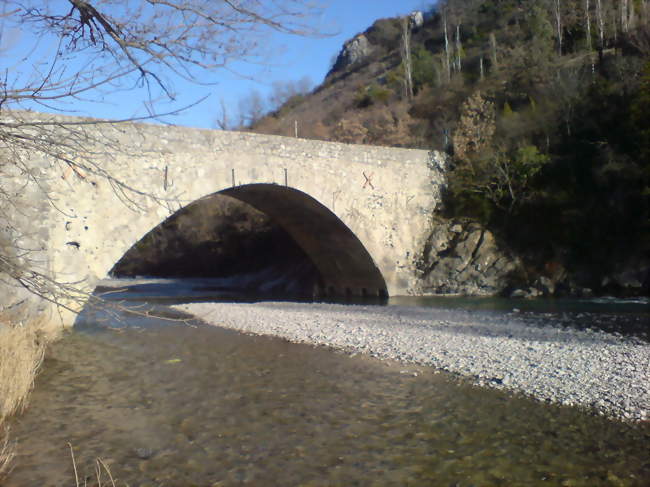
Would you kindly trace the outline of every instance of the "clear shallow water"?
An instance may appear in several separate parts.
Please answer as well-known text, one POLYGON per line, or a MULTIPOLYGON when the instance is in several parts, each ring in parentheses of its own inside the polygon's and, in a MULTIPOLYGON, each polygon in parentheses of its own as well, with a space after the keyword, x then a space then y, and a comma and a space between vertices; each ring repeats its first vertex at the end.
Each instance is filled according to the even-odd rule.
MULTIPOLYGON (((379 305, 430 307, 475 311, 481 313, 517 313, 519 318, 523 318, 541 326, 558 325, 581 329, 591 328, 638 338, 650 342, 650 298, 644 297, 623 299, 611 297, 514 299, 495 297, 435 296, 396 296, 379 305)), ((107 280, 98 292, 114 301, 132 302, 145 299, 150 303, 166 304, 203 301, 253 302, 263 300, 282 300, 275 297, 260 297, 225 289, 223 279, 198 278, 194 279, 121 279, 107 280)), ((369 300, 359 298, 330 301, 342 304, 380 304, 369 300)))
POLYGON ((27 412, 13 424, 13 435, 19 442, 19 458, 8 486, 74 485, 74 478, 67 442, 73 443, 80 472, 92 474, 95 457, 108 463, 119 484, 180 486, 245 485, 274 486, 315 485, 475 486, 496 485, 650 485, 650 425, 630 425, 590 415, 578 409, 548 405, 499 391, 479 389, 453 377, 427 369, 344 354, 270 338, 247 336, 213 327, 127 317, 120 322, 90 313, 84 325, 52 347, 27 412))
POLYGON ((576 298, 557 298, 513 299, 494 297, 430 296, 421 297, 399 296, 390 299, 388 305, 433 307, 449 309, 470 310, 480 313, 515 313, 520 319, 541 326, 561 326, 582 329, 590 328, 637 338, 646 341, 650 341, 650 298, 627 298, 601 297, 580 299, 576 298))
POLYGON ((390 298, 388 305, 426 306, 483 310, 489 310, 508 311, 514 309, 522 311, 547 312, 575 312, 632 314, 644 314, 650 317, 650 298, 643 297, 633 298, 600 297, 586 298, 552 298, 518 299, 495 297, 436 296, 398 296, 390 298))

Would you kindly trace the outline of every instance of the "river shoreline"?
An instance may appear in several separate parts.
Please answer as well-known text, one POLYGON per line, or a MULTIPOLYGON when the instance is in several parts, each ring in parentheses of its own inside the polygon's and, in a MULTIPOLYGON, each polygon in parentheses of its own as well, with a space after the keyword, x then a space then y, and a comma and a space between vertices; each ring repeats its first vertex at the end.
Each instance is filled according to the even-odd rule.
POLYGON ((543 401, 585 408, 607 416, 629 421, 650 421, 650 344, 641 340, 592 329, 578 330, 564 327, 559 323, 537 323, 525 320, 516 313, 499 314, 429 308, 354 306, 276 302, 252 303, 192 303, 172 306, 177 310, 190 314, 210 324, 250 334, 276 336, 292 342, 331 347, 351 353, 363 353, 379 359, 387 359, 429 366, 471 379, 478 385, 519 392, 543 401))

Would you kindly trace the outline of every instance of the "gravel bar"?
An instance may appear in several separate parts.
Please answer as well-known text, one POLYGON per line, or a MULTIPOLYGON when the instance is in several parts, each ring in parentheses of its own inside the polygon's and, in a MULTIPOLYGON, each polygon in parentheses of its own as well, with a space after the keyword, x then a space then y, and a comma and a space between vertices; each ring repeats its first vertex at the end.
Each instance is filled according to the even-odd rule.
POLYGON ((470 378, 480 385, 522 392, 543 401, 590 408, 603 414, 631 421, 648 421, 650 417, 650 344, 641 340, 591 329, 581 330, 564 327, 550 319, 540 317, 537 323, 515 313, 505 314, 470 311, 392 306, 388 307, 268 302, 251 304, 229 303, 192 303, 173 306, 210 324, 253 334, 281 337, 292 342, 326 346, 354 353, 359 352, 378 358, 426 365, 470 378))

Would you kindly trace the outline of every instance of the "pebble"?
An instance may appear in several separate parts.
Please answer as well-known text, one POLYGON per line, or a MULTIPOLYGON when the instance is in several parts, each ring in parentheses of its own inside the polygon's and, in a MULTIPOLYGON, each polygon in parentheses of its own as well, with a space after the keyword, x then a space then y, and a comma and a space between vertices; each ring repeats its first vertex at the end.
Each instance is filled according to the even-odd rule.
POLYGON ((134 451, 135 455, 140 459, 145 460, 151 458, 153 454, 153 450, 148 448, 136 448, 134 451))
POLYGON ((645 421, 650 415, 650 344, 640 340, 594 330, 578 330, 565 326, 561 321, 571 320, 568 316, 543 316, 543 322, 533 322, 521 313, 500 315, 464 310, 391 306, 387 307, 275 302, 261 303, 192 303, 172 306, 208 323, 250 334, 277 336, 292 342, 326 346, 353 354, 363 353, 374 357, 430 366, 468 377, 480 385, 517 391, 544 401, 583 407, 614 417, 634 421, 645 421))

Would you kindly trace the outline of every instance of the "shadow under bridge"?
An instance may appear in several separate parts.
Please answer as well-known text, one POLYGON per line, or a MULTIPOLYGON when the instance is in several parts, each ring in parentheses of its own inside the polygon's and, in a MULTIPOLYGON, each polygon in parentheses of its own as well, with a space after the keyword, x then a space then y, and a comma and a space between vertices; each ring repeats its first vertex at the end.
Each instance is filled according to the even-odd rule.
POLYGON ((283 227, 313 262, 321 275, 320 294, 326 296, 361 296, 387 298, 388 294, 385 280, 368 252, 353 232, 331 211, 306 193, 292 188, 273 184, 250 184, 229 188, 218 193, 240 200, 265 213, 283 227))

